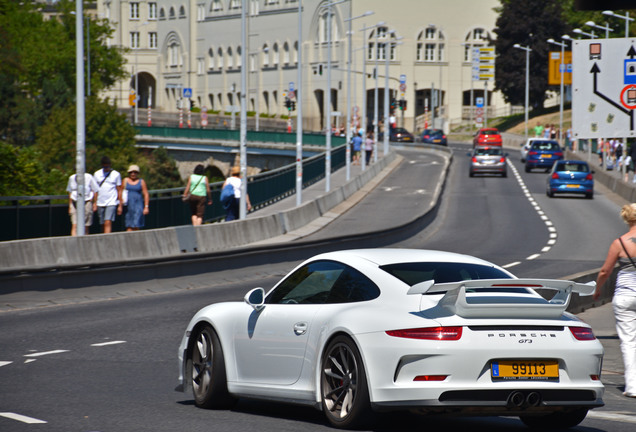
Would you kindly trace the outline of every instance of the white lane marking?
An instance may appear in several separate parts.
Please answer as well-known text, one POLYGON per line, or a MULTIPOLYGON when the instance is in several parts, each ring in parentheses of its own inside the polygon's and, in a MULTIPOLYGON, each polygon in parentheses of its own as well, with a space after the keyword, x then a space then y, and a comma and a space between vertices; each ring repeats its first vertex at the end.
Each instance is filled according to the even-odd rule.
MULTIPOLYGON (((556 230, 549 218, 541 208, 531 194, 517 169, 515 168, 513 164, 509 164, 520 187, 539 216, 544 222, 549 233, 549 239, 546 246, 543 247, 540 253, 534 254, 527 257, 526 260, 533 260, 539 257, 542 253, 547 253, 556 242, 557 235, 556 230)), ((521 264, 521 262, 514 262, 502 267, 506 268, 521 264)))
POLYGON ((0 361, 0 367, 5 366, 12 363, 12 361, 0 361))
POLYGON ((504 268, 508 268, 521 264, 521 262, 519 261, 515 261, 517 262, 513 262, 502 266, 504 268))
POLYGON ((588 412, 586 418, 591 418, 605 420, 620 422, 629 423, 636 423, 636 416, 632 415, 628 415, 620 412, 612 411, 597 411, 593 410, 588 412))
POLYGON ((96 347, 101 347, 111 345, 126 343, 126 341, 110 341, 108 342, 98 343, 92 344, 89 346, 96 347))
POLYGON ((34 362, 38 359, 28 359, 26 360, 25 360, 24 364, 28 364, 29 363, 34 362))
POLYGON ((69 352, 69 350, 54 350, 52 351, 43 352, 28 354, 24 355, 24 357, 38 357, 46 355, 57 354, 67 352, 69 352))
POLYGON ((26 416, 14 413, 8 412, 0 412, 0 416, 25 423, 32 424, 43 424, 48 422, 41 420, 26 416))

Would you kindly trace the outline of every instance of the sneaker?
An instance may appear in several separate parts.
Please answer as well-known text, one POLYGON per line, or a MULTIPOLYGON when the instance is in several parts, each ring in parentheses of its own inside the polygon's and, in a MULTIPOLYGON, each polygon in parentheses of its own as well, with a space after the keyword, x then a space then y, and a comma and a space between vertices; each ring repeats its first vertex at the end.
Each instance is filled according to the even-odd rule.
POLYGON ((631 398, 636 398, 636 394, 625 392, 624 391, 623 396, 625 396, 631 398))

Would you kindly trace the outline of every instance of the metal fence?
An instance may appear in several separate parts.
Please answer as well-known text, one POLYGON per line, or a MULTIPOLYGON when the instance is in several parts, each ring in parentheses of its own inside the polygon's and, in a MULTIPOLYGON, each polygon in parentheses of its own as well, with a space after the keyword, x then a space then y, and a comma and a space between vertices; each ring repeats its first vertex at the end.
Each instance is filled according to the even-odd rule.
MULTIPOLYGON (((52 196, 22 196, 0 197, 0 241, 69 235, 71 227, 68 211, 68 197, 64 195, 52 196)), ((294 194, 296 186, 295 179, 295 163, 273 170, 248 177, 248 191, 253 208, 258 209, 294 194)), ((184 188, 150 190, 150 212, 145 219, 145 229, 191 224, 190 208, 180 200, 184 188)), ((303 160, 303 188, 325 177, 325 155, 321 154, 303 160)), ((225 212, 220 203, 220 193, 223 182, 210 183, 213 202, 212 206, 206 206, 204 219, 206 223, 224 220, 225 212)), ((332 172, 345 165, 345 146, 341 145, 332 149, 332 172)), ((112 231, 124 231, 124 217, 117 217, 112 231)), ((94 220, 89 233, 100 233, 100 228, 96 214, 94 220)))

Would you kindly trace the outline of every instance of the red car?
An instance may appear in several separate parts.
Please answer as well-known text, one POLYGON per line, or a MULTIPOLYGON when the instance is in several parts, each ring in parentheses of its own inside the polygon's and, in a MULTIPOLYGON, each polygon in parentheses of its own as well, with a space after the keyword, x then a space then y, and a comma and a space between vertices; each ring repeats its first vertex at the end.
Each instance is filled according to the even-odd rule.
POLYGON ((501 136, 499 132, 496 128, 482 128, 477 131, 474 137, 473 142, 473 146, 487 145, 496 146, 502 146, 502 140, 501 136))

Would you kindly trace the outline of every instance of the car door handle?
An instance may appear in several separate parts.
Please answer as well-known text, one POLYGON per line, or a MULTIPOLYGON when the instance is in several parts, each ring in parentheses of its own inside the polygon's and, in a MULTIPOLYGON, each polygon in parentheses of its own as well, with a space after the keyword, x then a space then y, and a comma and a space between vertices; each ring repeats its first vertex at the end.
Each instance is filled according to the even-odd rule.
POLYGON ((299 336, 305 334, 307 330, 308 326, 309 325, 305 322, 300 322, 295 324, 294 325, 294 333, 299 336))

